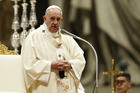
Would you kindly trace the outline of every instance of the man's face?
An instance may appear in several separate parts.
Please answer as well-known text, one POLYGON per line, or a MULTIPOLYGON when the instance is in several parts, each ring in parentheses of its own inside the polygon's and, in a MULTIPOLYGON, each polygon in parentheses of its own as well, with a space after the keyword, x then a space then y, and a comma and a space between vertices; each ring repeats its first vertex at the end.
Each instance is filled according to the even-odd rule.
POLYGON ((59 27, 60 27, 62 23, 62 18, 63 20, 62 15, 60 10, 56 8, 52 8, 51 10, 50 8, 45 16, 43 16, 44 21, 48 28, 50 32, 55 33, 58 31, 59 31, 59 27))
POLYGON ((116 88, 118 92, 119 93, 128 93, 130 86, 131 88, 131 83, 125 78, 127 77, 121 76, 120 76, 116 78, 116 83, 115 81, 116 88))

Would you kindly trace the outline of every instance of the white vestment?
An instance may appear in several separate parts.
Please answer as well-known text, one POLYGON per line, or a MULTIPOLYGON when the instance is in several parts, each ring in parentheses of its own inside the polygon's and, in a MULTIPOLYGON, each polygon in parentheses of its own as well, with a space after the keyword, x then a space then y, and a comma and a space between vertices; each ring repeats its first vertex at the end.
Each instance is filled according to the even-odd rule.
POLYGON ((26 39, 22 48, 22 60, 24 67, 25 84, 27 89, 28 93, 78 93, 78 89, 80 81, 80 78, 85 65, 85 61, 82 50, 73 38, 67 35, 62 34, 61 35, 59 31, 59 35, 55 37, 52 33, 49 32, 45 23, 42 25, 37 29, 29 34, 26 39), (58 54, 61 54, 63 58, 64 59, 71 63, 72 69, 65 72, 66 77, 62 79, 60 79, 59 75, 57 70, 52 70, 51 67, 51 63, 57 60, 58 60, 58 54))

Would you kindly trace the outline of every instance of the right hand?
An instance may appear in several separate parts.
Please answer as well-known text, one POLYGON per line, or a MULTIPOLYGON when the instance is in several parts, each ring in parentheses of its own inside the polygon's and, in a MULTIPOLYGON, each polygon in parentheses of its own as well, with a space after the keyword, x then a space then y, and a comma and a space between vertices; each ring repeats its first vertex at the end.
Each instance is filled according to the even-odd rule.
POLYGON ((63 71, 71 69, 71 65, 68 61, 64 60, 57 60, 57 61, 52 63, 51 66, 51 68, 59 71, 63 71))

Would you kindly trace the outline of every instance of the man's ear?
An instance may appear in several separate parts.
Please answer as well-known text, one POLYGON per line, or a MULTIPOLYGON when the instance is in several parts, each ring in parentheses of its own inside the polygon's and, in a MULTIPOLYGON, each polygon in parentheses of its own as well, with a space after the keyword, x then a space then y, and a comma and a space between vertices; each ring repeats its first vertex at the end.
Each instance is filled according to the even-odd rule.
POLYGON ((46 16, 44 14, 43 19, 46 20, 46 16))
POLYGON ((130 81, 129 84, 129 89, 131 87, 132 83, 130 81))
POLYGON ((61 20, 63 21, 63 16, 61 20))
POLYGON ((63 16, 61 19, 61 24, 60 22, 61 26, 63 21, 63 16))

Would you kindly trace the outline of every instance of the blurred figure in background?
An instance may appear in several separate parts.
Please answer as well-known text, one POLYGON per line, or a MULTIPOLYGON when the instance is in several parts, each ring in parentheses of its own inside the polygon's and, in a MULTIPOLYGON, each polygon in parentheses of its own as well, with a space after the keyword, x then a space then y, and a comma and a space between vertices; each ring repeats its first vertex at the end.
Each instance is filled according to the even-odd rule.
POLYGON ((117 92, 118 93, 130 93, 131 83, 131 78, 130 74, 126 73, 121 74, 116 76, 115 84, 117 92))

